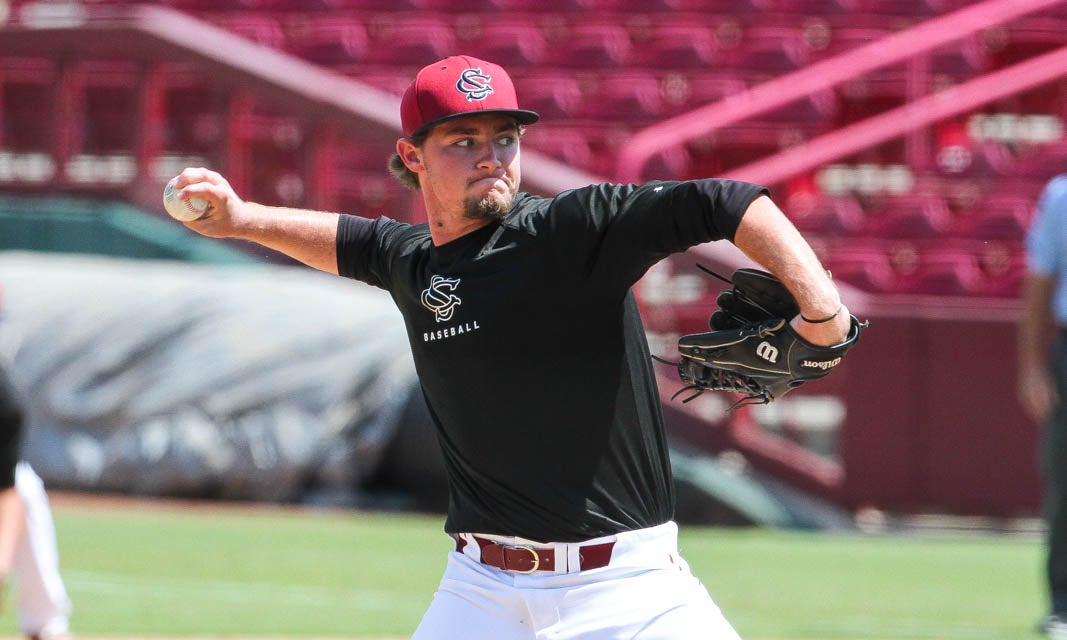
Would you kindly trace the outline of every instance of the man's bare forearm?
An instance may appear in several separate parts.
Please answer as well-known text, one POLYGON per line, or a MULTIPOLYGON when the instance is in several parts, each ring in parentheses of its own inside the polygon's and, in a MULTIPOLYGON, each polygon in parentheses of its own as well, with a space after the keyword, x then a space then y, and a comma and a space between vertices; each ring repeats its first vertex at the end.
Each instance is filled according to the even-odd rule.
POLYGON ((827 345, 842 341, 850 329, 849 315, 837 289, 808 243, 769 197, 761 196, 749 206, 735 234, 734 242, 739 249, 779 278, 795 297, 800 307, 801 317, 812 319, 831 318, 828 322, 812 323, 794 319, 793 325, 803 337, 816 344, 827 345))
POLYGON ((311 267, 330 273, 337 274, 336 253, 336 242, 339 214, 312 210, 268 206, 243 200, 221 174, 202 167, 184 169, 173 182, 179 199, 204 198, 209 205, 205 214, 200 218, 183 222, 187 227, 205 236, 219 238, 233 238, 247 240, 280 252, 311 267))
POLYGON ((235 226, 233 237, 251 241, 282 253, 309 266, 333 274, 337 274, 336 237, 339 217, 336 213, 268 206, 246 201, 247 209, 240 224, 235 226))

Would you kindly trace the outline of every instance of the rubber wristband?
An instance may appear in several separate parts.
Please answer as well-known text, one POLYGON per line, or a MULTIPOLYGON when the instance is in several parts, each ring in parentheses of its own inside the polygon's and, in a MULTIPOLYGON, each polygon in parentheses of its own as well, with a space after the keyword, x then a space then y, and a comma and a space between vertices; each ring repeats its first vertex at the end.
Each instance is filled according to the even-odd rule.
POLYGON ((813 324, 819 324, 828 322, 836 318, 844 307, 843 302, 836 311, 831 315, 821 319, 815 319, 817 320, 810 319, 801 314, 800 317, 803 321, 813 324))

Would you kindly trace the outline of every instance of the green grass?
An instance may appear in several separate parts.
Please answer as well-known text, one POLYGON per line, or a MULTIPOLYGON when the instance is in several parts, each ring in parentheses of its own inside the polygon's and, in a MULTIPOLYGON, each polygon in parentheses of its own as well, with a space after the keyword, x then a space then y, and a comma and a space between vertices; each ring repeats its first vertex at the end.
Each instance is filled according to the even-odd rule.
POLYGON ((727 532, 711 530, 689 530, 683 534, 682 552, 736 628, 745 638, 876 639, 1034 639, 1033 626, 1042 612, 1040 543, 993 537, 978 539, 926 539, 907 537, 842 535, 768 531, 727 532))
MULTIPOLYGON (((58 509, 56 514, 63 572, 75 606, 74 627, 81 634, 201 635, 406 636, 416 625, 438 582, 450 541, 443 535, 441 518, 358 513, 287 512, 189 513, 132 507, 125 512, 58 509)), ((1005 537, 935 539, 685 527, 681 551, 744 639, 786 639, 1036 639, 1031 628, 1041 612, 1041 543, 1005 537)), ((4 604, 0 630, 15 630, 10 602, 4 604)))

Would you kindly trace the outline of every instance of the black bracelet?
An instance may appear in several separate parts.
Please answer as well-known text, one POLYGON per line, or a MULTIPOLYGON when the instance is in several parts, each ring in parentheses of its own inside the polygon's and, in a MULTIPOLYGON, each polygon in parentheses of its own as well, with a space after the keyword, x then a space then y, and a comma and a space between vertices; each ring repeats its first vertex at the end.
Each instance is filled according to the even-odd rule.
POLYGON ((803 314, 800 314, 801 319, 807 323, 816 324, 825 323, 830 321, 837 317, 844 306, 843 302, 836 311, 831 315, 821 319, 814 320, 806 318, 803 314))

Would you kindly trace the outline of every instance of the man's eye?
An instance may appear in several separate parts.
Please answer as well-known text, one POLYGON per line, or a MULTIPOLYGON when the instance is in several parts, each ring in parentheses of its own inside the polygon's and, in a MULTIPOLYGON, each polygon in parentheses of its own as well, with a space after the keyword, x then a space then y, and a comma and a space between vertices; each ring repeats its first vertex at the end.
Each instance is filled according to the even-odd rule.
POLYGON ((469 138, 458 139, 454 144, 457 146, 463 147, 467 147, 471 146, 472 142, 473 141, 469 138))
POLYGON ((516 143, 517 139, 513 136, 508 135, 498 139, 497 143, 503 146, 509 146, 516 143))

